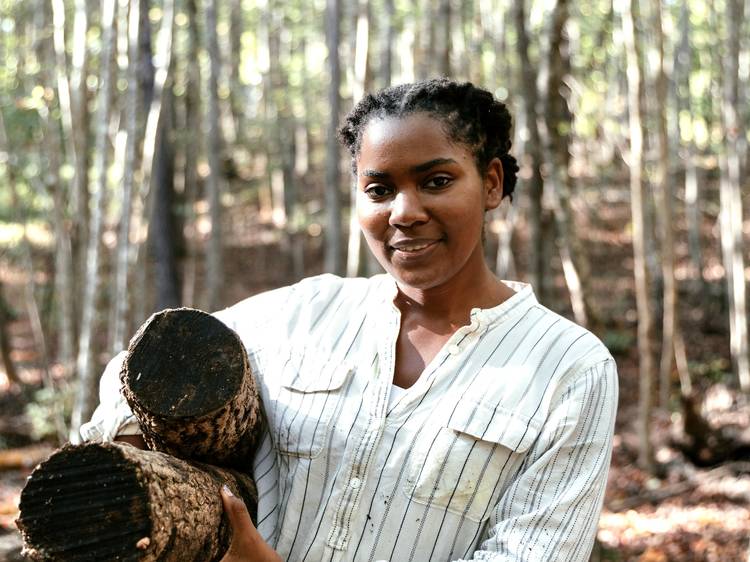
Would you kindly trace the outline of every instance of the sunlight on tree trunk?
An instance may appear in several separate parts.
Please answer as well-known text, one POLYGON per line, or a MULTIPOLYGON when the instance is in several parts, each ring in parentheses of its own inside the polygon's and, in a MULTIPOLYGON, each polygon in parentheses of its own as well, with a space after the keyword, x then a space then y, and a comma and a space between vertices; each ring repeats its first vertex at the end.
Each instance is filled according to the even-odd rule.
MULTIPOLYGON (((669 403, 676 333, 679 329, 678 321, 676 317, 677 303, 677 291, 674 267, 674 249, 673 232, 674 228, 673 207, 673 184, 669 174, 670 166, 670 157, 666 115, 665 111, 658 111, 657 115, 658 131, 658 159, 655 174, 655 196, 661 246, 661 260, 663 287, 663 311, 661 355, 659 375, 659 404, 662 409, 668 409, 669 403)), ((658 99, 666 100, 668 83, 664 57, 664 31, 662 21, 661 5, 653 5, 654 15, 654 31, 657 41, 658 62, 655 93, 658 99)))
POLYGON ((102 0, 102 21, 101 80, 98 95, 96 121, 96 135, 94 145, 94 161, 91 191, 92 195, 89 234, 86 256, 86 272, 82 304, 82 318, 80 328, 79 348, 76 365, 78 383, 72 416, 70 432, 70 441, 74 443, 80 442, 79 428, 84 421, 90 418, 96 405, 98 396, 97 387, 96 364, 94 360, 94 334, 96 330, 96 302, 98 295, 100 278, 101 238, 105 200, 107 189, 107 172, 109 157, 109 150, 107 144, 107 129, 111 118, 112 54, 114 40, 115 0, 102 0))
POLYGON ((738 75, 739 71, 740 29, 743 13, 741 0, 727 0, 726 20, 727 44, 723 67, 722 121, 724 137, 724 146, 720 158, 720 180, 721 208, 720 217, 722 250, 729 303, 730 347, 733 365, 743 391, 750 392, 750 351, 748 347, 748 331, 745 275, 744 271, 741 166, 739 148, 739 137, 745 133, 740 119, 738 75))
POLYGON ((129 307, 128 290, 128 273, 132 250, 130 232, 134 175, 137 163, 136 155, 139 144, 138 123, 139 98, 141 94, 138 87, 139 83, 137 75, 139 51, 140 21, 140 0, 131 1, 127 28, 128 46, 128 61, 127 70, 128 86, 124 114, 126 137, 126 148, 122 167, 123 171, 120 222, 118 230, 115 271, 115 293, 116 297, 113 301, 113 313, 110 331, 110 352, 115 355, 126 346, 126 314, 129 307))
POLYGON ((638 21, 638 0, 616 0, 618 5, 622 21, 623 40, 626 53, 630 142, 630 152, 629 157, 632 221, 632 231, 634 259, 634 272, 637 310, 639 367, 639 411, 638 415, 639 463, 643 469, 653 472, 654 468, 653 448, 650 435, 653 404, 653 361, 651 347, 651 319, 645 251, 644 217, 645 213, 644 188, 642 179, 643 167, 642 82, 639 40, 635 28, 634 21, 638 21))

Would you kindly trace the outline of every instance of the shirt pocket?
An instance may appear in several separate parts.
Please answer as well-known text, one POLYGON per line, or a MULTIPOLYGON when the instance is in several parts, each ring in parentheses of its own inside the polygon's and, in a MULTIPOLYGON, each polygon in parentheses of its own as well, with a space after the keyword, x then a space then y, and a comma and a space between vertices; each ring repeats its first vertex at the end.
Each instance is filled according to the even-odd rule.
POLYGON ((448 511, 475 522, 481 522, 488 518, 493 507, 507 488, 529 449, 539 435, 540 424, 521 415, 477 400, 462 400, 449 421, 435 433, 430 441, 417 446, 410 459, 404 491, 411 500, 427 507, 448 511))
POLYGON ((299 457, 312 458, 318 456, 323 449, 330 429, 332 416, 338 409, 344 385, 353 369, 348 363, 334 362, 330 357, 307 351, 304 355, 289 358, 284 368, 277 394, 270 415, 275 446, 280 453, 299 457))

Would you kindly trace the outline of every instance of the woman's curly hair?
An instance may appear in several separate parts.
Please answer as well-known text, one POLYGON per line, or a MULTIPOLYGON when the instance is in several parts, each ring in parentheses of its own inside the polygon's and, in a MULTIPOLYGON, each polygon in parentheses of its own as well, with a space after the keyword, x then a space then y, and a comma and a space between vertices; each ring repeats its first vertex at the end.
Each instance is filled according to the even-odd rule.
POLYGON ((371 120, 389 117, 401 117, 416 113, 426 113, 441 121, 452 140, 465 144, 474 155, 479 173, 484 175, 491 160, 496 157, 501 160, 503 169, 503 196, 512 197, 519 168, 515 158, 510 154, 512 118, 505 104, 495 99, 491 93, 468 82, 460 83, 444 78, 436 78, 419 82, 391 87, 372 94, 366 94, 347 116, 338 133, 339 140, 350 152, 352 159, 352 169, 356 174, 356 159, 359 153, 364 129, 371 120))

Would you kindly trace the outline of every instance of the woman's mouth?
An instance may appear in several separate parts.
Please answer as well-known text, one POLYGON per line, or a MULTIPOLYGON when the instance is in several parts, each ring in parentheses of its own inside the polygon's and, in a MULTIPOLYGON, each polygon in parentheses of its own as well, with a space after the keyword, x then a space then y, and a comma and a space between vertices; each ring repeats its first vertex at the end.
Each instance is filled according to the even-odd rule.
POLYGON ((416 257, 426 253, 440 241, 438 240, 422 240, 403 240, 391 245, 390 246, 391 251, 403 257, 416 257))

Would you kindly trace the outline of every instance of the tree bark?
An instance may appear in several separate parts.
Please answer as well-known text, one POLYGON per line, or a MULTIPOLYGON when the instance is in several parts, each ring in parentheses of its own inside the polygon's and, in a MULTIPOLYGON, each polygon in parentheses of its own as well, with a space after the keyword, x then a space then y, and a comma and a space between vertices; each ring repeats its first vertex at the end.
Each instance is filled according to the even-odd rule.
POLYGON ((588 285, 590 279, 588 261, 577 233, 571 205, 571 180, 568 173, 569 157, 569 132, 572 118, 566 100, 564 79, 570 72, 569 49, 565 29, 569 15, 568 0, 556 0, 549 23, 547 53, 543 60, 539 78, 543 110, 539 112, 538 119, 544 161, 549 166, 548 184, 553 206, 564 276, 569 292, 574 315, 578 323, 584 326, 592 327, 598 323, 590 300, 590 291, 588 285))
POLYGON ((677 113, 675 120, 679 131, 678 139, 684 144, 681 151, 683 156, 685 172, 685 184, 684 191, 689 253, 693 279, 695 279, 702 292, 707 288, 703 275, 701 239, 700 231, 701 227, 699 182, 698 170, 695 160, 695 143, 693 129, 690 125, 684 135, 680 126, 682 113, 689 115, 692 124, 692 103, 690 89, 691 57, 690 32, 690 12, 688 2, 681 5, 680 19, 681 39, 676 51, 675 62, 676 101, 677 113))
MULTIPOLYGON (((677 320, 677 291, 674 267, 673 212, 673 185, 669 174, 670 162, 669 140, 667 126, 666 111, 658 110, 658 160, 656 169, 655 188, 656 207, 661 243, 661 261, 663 288, 662 344, 659 377, 659 406, 667 410, 669 402, 676 333, 679 328, 677 320)), ((658 2, 654 7, 654 30, 657 40, 657 49, 659 58, 656 82, 656 99, 666 100, 668 83, 664 57, 664 32, 662 22, 661 6, 658 2)))
MULTIPOLYGON (((185 221, 191 234, 186 241, 186 256, 184 261, 182 302, 187 306, 195 306, 195 293, 197 262, 197 235, 195 207, 199 189, 198 182, 197 163, 200 150, 200 142, 196 135, 184 134, 184 177, 185 221)), ((188 18, 188 36, 187 40, 188 64, 185 91, 185 111, 184 131, 202 131, 200 102, 201 78, 199 60, 198 16, 196 0, 186 0, 185 7, 188 18)))
POLYGON ((645 240, 644 223, 645 213, 644 188, 642 178, 643 164, 642 83, 640 48, 634 22, 638 20, 638 0, 619 0, 623 30, 623 40, 626 52, 630 141, 630 154, 629 158, 634 260, 634 270, 638 325, 639 379, 639 411, 638 415, 639 461, 641 467, 652 472, 654 468, 653 448, 650 436, 653 401, 653 361, 651 347, 651 318, 645 250, 645 240))
POLYGON ((175 155, 173 138, 174 124, 174 96, 168 87, 164 94, 164 107, 161 113, 162 124, 159 128, 158 148, 154 164, 154 176, 155 182, 149 232, 150 237, 149 244, 154 260, 154 284, 156 291, 155 307, 157 310, 180 306, 180 286, 177 265, 177 254, 181 245, 179 241, 180 231, 177 227, 174 214, 175 194, 174 176, 175 166, 175 155))
POLYGON ((21 495, 17 524, 23 535, 26 554, 33 560, 64 560, 72 562, 88 560, 136 560, 140 562, 199 562, 219 560, 227 550, 231 537, 231 530, 222 506, 220 490, 224 484, 245 501, 253 519, 257 510, 257 492, 251 477, 231 470, 186 462, 157 451, 144 451, 126 444, 104 443, 64 447, 39 466, 31 475, 21 495))
POLYGON ((260 402, 244 347, 236 334, 213 316, 197 310, 182 308, 156 313, 140 328, 131 341, 122 369, 123 394, 140 423, 145 440, 150 447, 176 456, 223 466, 247 467, 251 462, 261 423, 260 402))
MULTIPOLYGON (((357 18, 354 75, 353 102, 357 103, 371 88, 372 77, 370 61, 371 45, 371 13, 368 2, 360 0, 358 4, 358 14, 357 18)), ((348 277, 363 276, 367 274, 368 266, 366 244, 360 228, 356 210, 357 185, 350 176, 350 204, 348 249, 346 266, 348 277)))
POLYGON ((514 0, 514 14, 517 36, 516 47, 522 74, 521 86, 523 94, 522 99, 528 136, 523 152, 529 155, 532 175, 527 184, 530 206, 528 214, 529 228, 529 278, 539 301, 544 302, 546 297, 544 293, 547 264, 545 259, 543 229, 543 222, 549 219, 545 217, 543 205, 543 195, 544 185, 541 173, 542 158, 541 143, 538 125, 538 99, 535 67, 531 62, 529 55, 529 39, 526 27, 525 0, 514 0))
POLYGON ((72 416, 70 432, 70 440, 75 443, 79 441, 79 428, 83 421, 90 418, 96 405, 97 397, 97 383, 93 349, 96 318, 96 301, 98 296, 100 276, 99 265, 101 254, 101 238, 105 199, 107 188, 107 171, 109 156, 107 141, 107 128, 110 120, 112 71, 112 51, 114 44, 114 35, 115 0, 102 0, 102 21, 101 82, 99 91, 96 121, 97 126, 94 150, 94 175, 92 189, 92 210, 87 248, 87 265, 82 304, 82 316, 76 369, 78 377, 78 384, 72 416))
POLYGON ((213 311, 219 306, 221 289, 223 285, 222 224, 221 196, 223 185, 221 174, 221 155, 222 145, 219 115, 218 78, 221 64, 220 60, 217 33, 216 0, 207 0, 204 5, 205 13, 205 30, 209 64, 207 116, 208 136, 208 146, 207 146, 209 170, 206 180, 206 189, 209 206, 211 229, 206 254, 206 308, 213 311))
POLYGON ((140 9, 140 0, 130 2, 130 10, 128 20, 128 61, 127 72, 128 86, 124 113, 126 136, 126 145, 123 170, 120 223, 118 229, 115 270, 115 293, 118 297, 113 300, 113 310, 110 337, 110 351, 115 354, 124 347, 127 321, 126 316, 129 307, 128 274, 132 248, 131 244, 130 231, 135 169, 139 142, 138 128, 139 92, 139 82, 137 74, 139 65, 140 9))
POLYGON ((338 123, 341 104, 341 99, 339 90, 341 81, 340 61, 338 51, 340 40, 340 0, 327 0, 326 9, 326 39, 328 54, 329 83, 328 96, 329 118, 326 145, 326 185, 325 198, 327 214, 327 227, 325 233, 326 246, 325 251, 325 271, 341 275, 344 275, 341 205, 340 170, 340 153, 337 138, 338 123))
POLYGON ((3 293, 3 283, 0 279, 0 360, 8 381, 12 385, 14 384, 19 386, 22 384, 14 363, 11 357, 11 350, 10 339, 8 331, 8 326, 10 319, 9 308, 3 293))
POLYGON ((743 242, 742 177, 740 147, 740 137, 744 135, 739 104, 739 71, 740 27, 742 23, 743 0, 727 0, 726 15, 727 43, 723 65, 722 121, 724 137, 724 149, 720 157, 720 215, 722 251, 729 302, 730 347, 733 366, 743 391, 750 392, 750 351, 748 341, 746 286, 744 270, 743 242))

